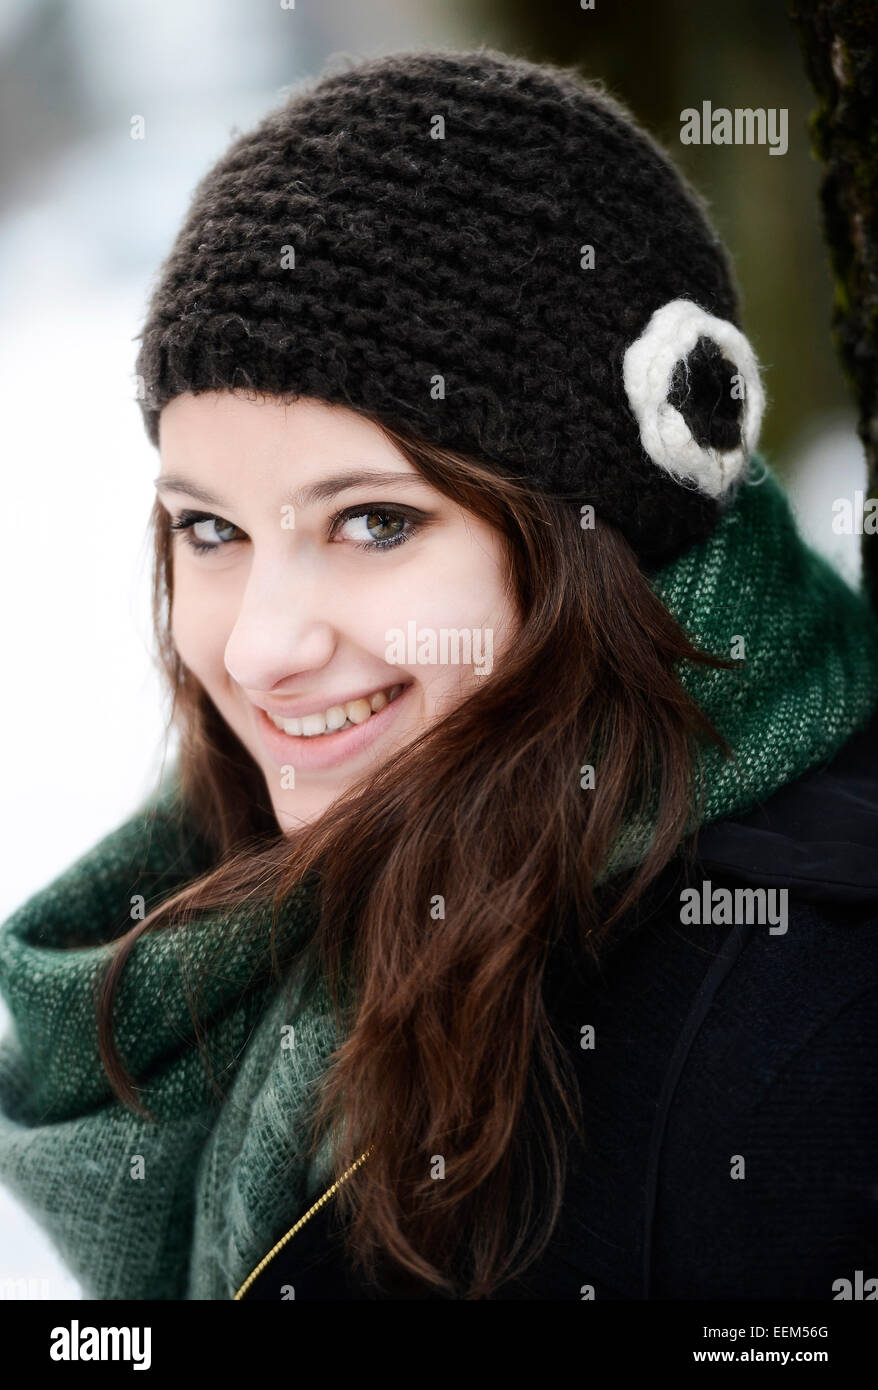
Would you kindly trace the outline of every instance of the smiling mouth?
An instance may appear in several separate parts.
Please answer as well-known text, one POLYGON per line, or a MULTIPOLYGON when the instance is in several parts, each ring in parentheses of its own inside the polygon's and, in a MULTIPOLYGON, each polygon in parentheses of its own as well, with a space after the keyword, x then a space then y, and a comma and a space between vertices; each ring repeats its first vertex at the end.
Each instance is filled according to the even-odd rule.
POLYGON ((363 723, 394 701, 406 687, 401 683, 375 691, 370 695, 296 718, 284 718, 265 712, 275 727, 289 735, 307 738, 315 738, 342 731, 363 723))

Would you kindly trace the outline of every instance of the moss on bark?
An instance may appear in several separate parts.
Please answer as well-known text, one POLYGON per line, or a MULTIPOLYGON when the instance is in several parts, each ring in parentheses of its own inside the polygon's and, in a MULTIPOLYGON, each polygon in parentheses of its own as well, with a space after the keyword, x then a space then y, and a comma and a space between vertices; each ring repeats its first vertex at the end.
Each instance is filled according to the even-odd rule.
MULTIPOLYGON (((858 432, 867 455, 867 496, 878 497, 878 10, 874 0, 789 0, 788 8, 799 35, 808 75, 818 100, 809 124, 814 154, 826 165, 820 192, 824 229, 835 281, 831 331, 858 408, 858 432)), ((878 611, 878 535, 862 536, 864 579, 873 604, 878 611)))

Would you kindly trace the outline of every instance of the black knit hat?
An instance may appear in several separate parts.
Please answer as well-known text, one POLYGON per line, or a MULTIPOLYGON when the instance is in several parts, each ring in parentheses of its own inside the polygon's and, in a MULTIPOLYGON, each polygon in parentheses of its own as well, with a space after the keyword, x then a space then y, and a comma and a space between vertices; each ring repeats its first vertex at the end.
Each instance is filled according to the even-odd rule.
POLYGON ((402 53, 342 66, 296 89, 249 133, 239 136, 196 188, 188 215, 157 278, 136 362, 140 400, 150 441, 157 446, 159 413, 168 400, 184 392, 243 388, 346 405, 444 447, 464 453, 616 523, 645 562, 663 563, 710 532, 735 490, 757 441, 764 400, 756 361, 739 325, 736 293, 727 257, 699 199, 661 149, 603 89, 567 70, 481 50, 402 53))

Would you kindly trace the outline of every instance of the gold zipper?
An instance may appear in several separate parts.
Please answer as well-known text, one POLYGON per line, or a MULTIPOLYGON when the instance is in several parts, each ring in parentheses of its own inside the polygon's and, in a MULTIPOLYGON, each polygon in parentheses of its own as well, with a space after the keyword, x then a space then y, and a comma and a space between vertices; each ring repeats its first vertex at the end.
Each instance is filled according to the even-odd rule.
POLYGON ((342 1184, 356 1171, 372 1152, 374 1144, 350 1166, 281 1238, 250 1273, 233 1297, 233 1301, 241 1300, 255 1280, 274 1257, 301 1228, 335 1193, 342 1184))

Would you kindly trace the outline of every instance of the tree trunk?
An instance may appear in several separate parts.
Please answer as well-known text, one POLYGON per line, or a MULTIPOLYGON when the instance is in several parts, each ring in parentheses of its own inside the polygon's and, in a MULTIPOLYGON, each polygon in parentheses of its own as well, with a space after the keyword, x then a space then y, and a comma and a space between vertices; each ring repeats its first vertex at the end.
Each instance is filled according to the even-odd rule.
MULTIPOLYGON (((867 497, 878 498, 878 10, 874 0, 789 0, 789 12, 798 30, 808 75, 819 100, 809 122, 814 152, 826 167, 820 190, 824 230, 834 274, 833 336, 859 411, 858 430, 867 460, 867 497)), ((862 534, 864 584, 878 612, 878 534, 862 534)))

